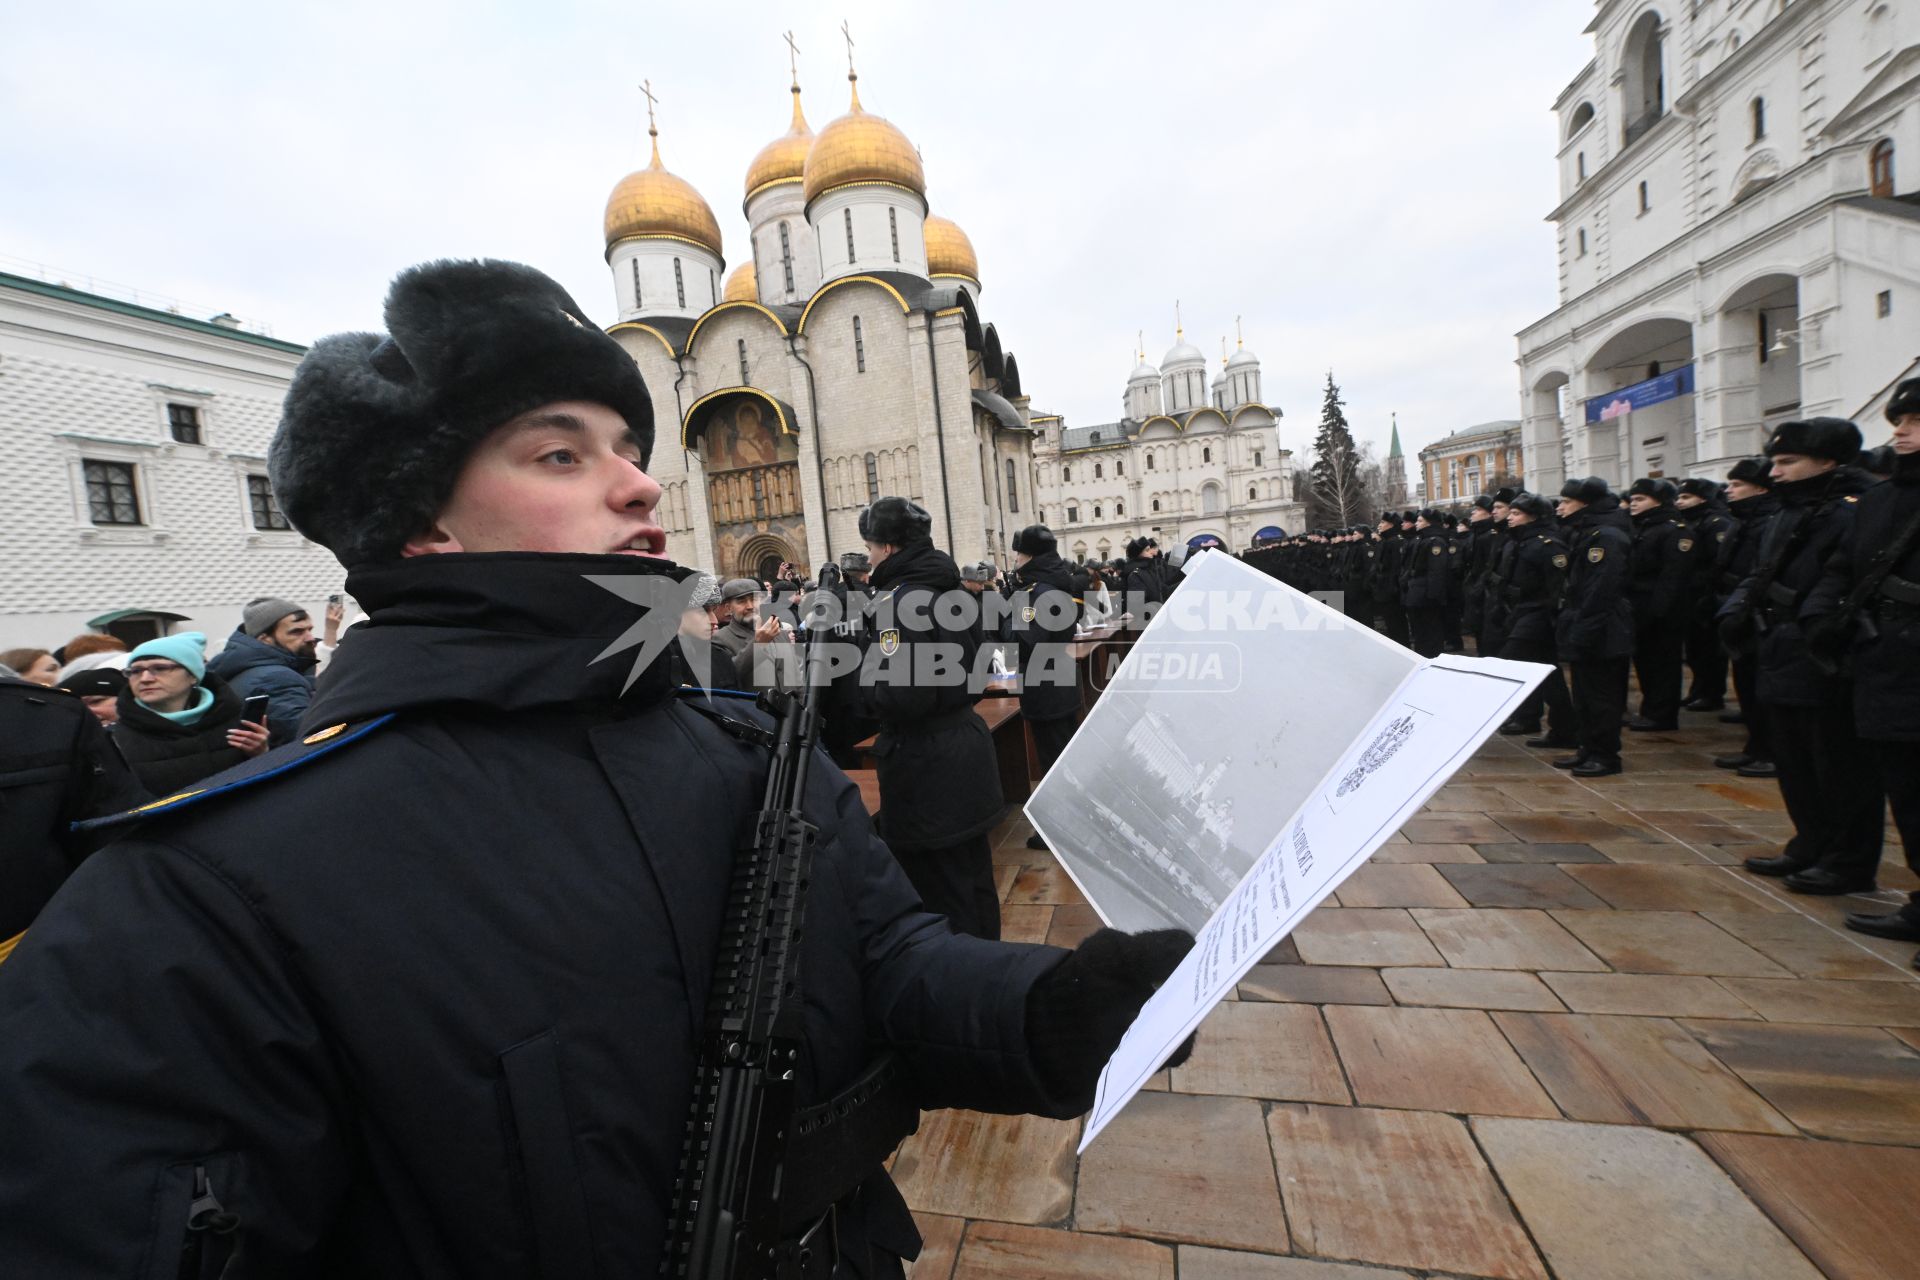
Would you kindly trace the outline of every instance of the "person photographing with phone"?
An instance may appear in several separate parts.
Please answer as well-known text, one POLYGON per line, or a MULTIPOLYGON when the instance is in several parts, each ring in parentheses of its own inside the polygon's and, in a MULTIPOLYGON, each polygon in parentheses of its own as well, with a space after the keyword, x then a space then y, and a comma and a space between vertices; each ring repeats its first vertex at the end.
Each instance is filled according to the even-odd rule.
POLYGON ((204 656, 205 634, 189 632, 144 642, 129 653, 126 671, 128 686, 119 696, 115 741, 141 785, 158 798, 182 792, 208 776, 263 754, 269 747, 268 719, 270 695, 260 694, 246 700, 209 668, 204 656))
POLYGON ((243 611, 241 624, 208 664, 208 671, 234 689, 243 698, 256 694, 268 695, 272 724, 270 746, 281 746, 293 740, 315 693, 318 638, 309 612, 289 599, 262 596, 249 602, 243 611))

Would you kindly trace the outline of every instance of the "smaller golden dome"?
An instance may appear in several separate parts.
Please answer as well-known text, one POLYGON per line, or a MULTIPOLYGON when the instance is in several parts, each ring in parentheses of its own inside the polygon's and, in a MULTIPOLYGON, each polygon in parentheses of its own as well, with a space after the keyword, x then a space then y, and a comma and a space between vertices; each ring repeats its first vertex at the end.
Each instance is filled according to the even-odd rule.
POLYGON ((977 257, 969 237, 955 222, 937 215, 930 215, 923 221, 928 269, 930 276, 952 275, 964 277, 978 285, 980 278, 977 257))
POLYGON ((858 183, 884 183, 903 187, 924 198, 926 182, 920 155, 901 130, 883 118, 864 112, 858 97, 856 77, 848 75, 853 85, 849 112, 827 125, 815 139, 804 164, 803 194, 807 203, 829 190, 858 183))
POLYGON ((722 256, 722 235, 712 209, 689 182, 665 170, 660 157, 656 131, 650 128, 652 152, 650 165, 623 178, 608 198, 604 220, 605 242, 609 249, 620 240, 636 237, 661 237, 681 239, 722 256))
POLYGON ((721 302, 745 301, 750 302, 758 302, 756 269, 752 260, 743 263, 730 273, 725 282, 721 302))
POLYGON ((792 120, 789 131, 767 144, 754 158, 748 169, 745 181, 745 195, 748 200, 764 188, 786 182, 798 182, 802 179, 808 154, 814 142, 814 135, 802 112, 799 86, 796 82, 791 89, 793 101, 792 120))

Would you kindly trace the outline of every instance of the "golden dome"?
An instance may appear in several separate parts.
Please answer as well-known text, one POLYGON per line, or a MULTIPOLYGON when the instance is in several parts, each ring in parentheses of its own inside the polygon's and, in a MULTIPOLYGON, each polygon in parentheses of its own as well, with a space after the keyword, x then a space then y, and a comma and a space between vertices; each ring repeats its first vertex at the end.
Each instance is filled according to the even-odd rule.
POLYGON ((937 215, 928 215, 924 221, 924 231, 928 269, 930 276, 953 275, 963 277, 978 284, 980 277, 977 258, 969 237, 955 222, 937 215))
POLYGON ((721 302, 745 301, 750 302, 758 302, 756 269, 752 260, 743 263, 730 273, 725 282, 721 302))
POLYGON ((905 134, 885 119, 864 112, 858 99, 856 78, 850 74, 848 79, 854 82, 849 112, 829 124, 817 135, 805 160, 803 195, 807 203, 829 190, 858 183, 886 183, 906 188, 925 198, 925 178, 920 156, 905 134))
POLYGON ((793 99, 792 120, 789 131, 766 145, 754 158, 748 169, 745 181, 745 194, 747 199, 766 187, 786 182, 797 182, 802 179, 808 154, 814 142, 814 134, 803 115, 799 87, 796 82, 791 89, 793 99))
POLYGON ((663 169, 655 130, 651 129, 652 153, 650 165, 623 178, 608 198, 604 222, 605 240, 609 250, 617 241, 638 237, 663 237, 686 241, 722 256, 722 235, 712 209, 689 182, 663 169))

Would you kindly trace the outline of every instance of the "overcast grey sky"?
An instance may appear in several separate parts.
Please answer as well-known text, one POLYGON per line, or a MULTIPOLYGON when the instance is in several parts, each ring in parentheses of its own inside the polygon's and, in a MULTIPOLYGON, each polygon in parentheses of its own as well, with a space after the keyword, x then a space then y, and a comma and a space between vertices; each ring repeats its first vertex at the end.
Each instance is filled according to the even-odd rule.
POLYGON ((982 261, 984 316, 996 323, 1036 404, 1082 425, 1116 418, 1137 329, 1155 363, 1173 340, 1173 300, 1181 299, 1189 338, 1215 359, 1238 314, 1263 365, 1266 398, 1284 411, 1283 443, 1304 459, 1329 367, 1343 387, 1357 435, 1385 449, 1389 414, 1398 411, 1406 451, 1468 424, 1518 415, 1513 331, 1555 306, 1553 242, 1543 216, 1555 203, 1553 98, 1590 57, 1586 0, 1382 0, 1366 6, 1319 2, 886 4, 408 3, 134 5, 20 7, 9 17, 0 86, 0 269, 21 258, 229 311, 299 342, 339 329, 376 328, 385 284, 400 267, 435 256, 520 258, 554 275, 599 319, 615 317, 600 224, 611 186, 646 159, 641 79, 660 96, 663 159, 705 195, 724 229, 729 268, 748 256, 740 202, 746 164, 788 121, 786 29, 796 32, 807 116, 817 130, 847 107, 842 17, 853 25, 864 107, 896 123, 923 151, 931 206, 967 229, 982 261))

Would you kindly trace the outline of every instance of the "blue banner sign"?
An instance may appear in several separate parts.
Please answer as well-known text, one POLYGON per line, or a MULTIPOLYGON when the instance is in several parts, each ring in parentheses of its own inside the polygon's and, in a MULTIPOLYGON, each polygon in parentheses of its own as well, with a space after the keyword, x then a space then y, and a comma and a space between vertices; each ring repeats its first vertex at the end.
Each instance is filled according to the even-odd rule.
POLYGON ((1586 400, 1586 422, 1590 424, 1619 417, 1631 411, 1692 394, 1695 389, 1695 368, 1691 363, 1669 372, 1617 390, 1597 395, 1586 400))

